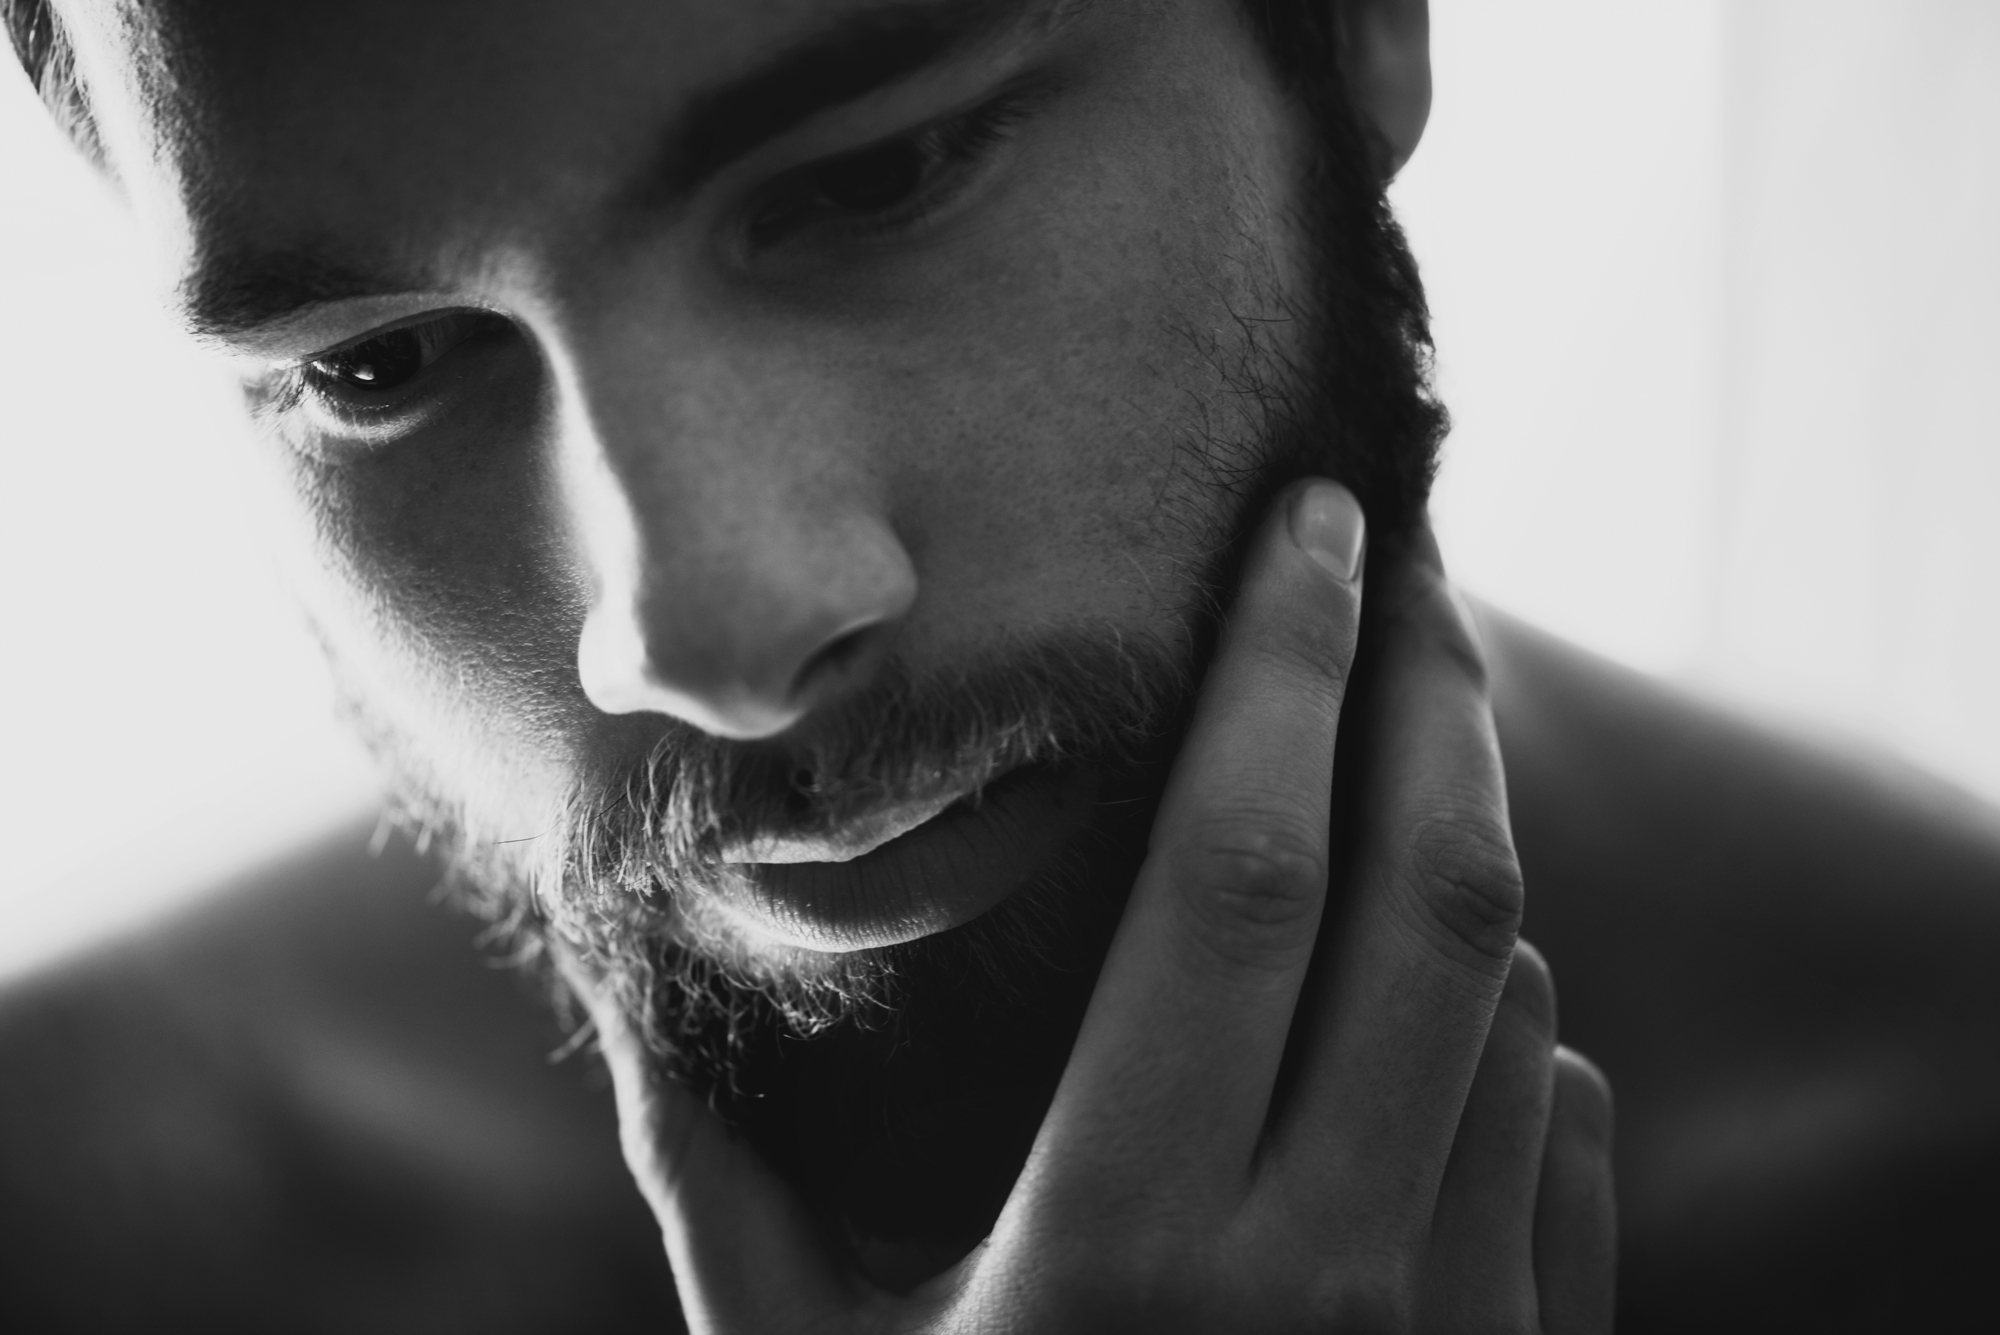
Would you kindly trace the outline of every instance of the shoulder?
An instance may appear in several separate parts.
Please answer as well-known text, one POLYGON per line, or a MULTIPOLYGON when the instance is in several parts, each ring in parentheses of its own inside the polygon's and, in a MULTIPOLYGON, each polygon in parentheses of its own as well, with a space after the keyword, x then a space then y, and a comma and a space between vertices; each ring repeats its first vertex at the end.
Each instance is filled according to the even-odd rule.
POLYGON ((1708 1328, 1894 1328, 1931 1303, 1929 1329, 1954 1329, 1972 1302, 1990 1319, 1976 1258, 2000 1241, 1988 1204, 2000 1178, 2000 813, 1949 785, 1877 754, 1767 726, 1610 665, 1497 613, 1482 609, 1515 828, 1531 901, 1525 929, 1550 956, 1562 996, 1564 1037, 1604 1064, 1619 1095, 1626 1290, 1633 1303, 1708 1328))
POLYGON ((156 1329, 169 1318, 213 1328, 542 1330, 594 1315, 591 1328, 622 1329, 615 1305, 671 1293, 649 1220, 623 1180, 609 1101, 581 1063, 549 1063, 561 1036, 524 980, 494 967, 475 947, 476 925, 431 903, 435 872, 400 845, 371 856, 366 829, 349 829, 220 891, 190 912, 0 991, 0 1270, 0 1324, 12 1328, 156 1329), (551 1277, 591 1252, 586 1283, 550 1283, 551 1277))

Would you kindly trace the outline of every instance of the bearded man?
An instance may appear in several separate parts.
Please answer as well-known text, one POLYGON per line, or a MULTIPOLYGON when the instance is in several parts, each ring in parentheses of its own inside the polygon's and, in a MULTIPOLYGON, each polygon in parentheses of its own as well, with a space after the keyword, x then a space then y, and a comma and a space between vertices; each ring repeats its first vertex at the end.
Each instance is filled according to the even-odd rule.
POLYGON ((420 844, 509 953, 538 967, 611 1072, 630 1193, 600 1097, 536 1058, 555 1042, 426 897, 435 865, 415 851, 336 839, 186 923, 17 988, 5 1007, 9 1312, 39 1328, 650 1329, 684 1316, 700 1329, 1605 1330, 1611 1318, 1610 1108, 1602 1076, 1557 1043, 1549 970, 1516 936, 1523 908, 1565 972, 1565 1023, 1620 1084, 1625 1319, 1634 1329, 1943 1321, 1967 1312, 1993 1175, 2000 834, 1988 813, 1713 717, 1452 595, 1422 517, 1444 415, 1429 395, 1423 296, 1382 191, 1420 137, 1430 94, 1422 0, 618 0, 292 6, 234 0, 11 0, 15 46, 55 112, 128 198, 193 334, 239 366, 300 594, 420 844))

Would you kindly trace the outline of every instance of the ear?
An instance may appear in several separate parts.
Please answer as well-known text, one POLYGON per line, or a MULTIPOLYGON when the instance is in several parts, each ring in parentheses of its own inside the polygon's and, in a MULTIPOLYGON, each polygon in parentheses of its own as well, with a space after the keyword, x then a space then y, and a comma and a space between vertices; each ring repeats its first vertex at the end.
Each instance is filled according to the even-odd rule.
POLYGON ((1384 180, 1394 176, 1414 153, 1427 122, 1431 101, 1428 0, 1340 0, 1344 72, 1357 109, 1380 134, 1387 157, 1380 169, 1384 180))

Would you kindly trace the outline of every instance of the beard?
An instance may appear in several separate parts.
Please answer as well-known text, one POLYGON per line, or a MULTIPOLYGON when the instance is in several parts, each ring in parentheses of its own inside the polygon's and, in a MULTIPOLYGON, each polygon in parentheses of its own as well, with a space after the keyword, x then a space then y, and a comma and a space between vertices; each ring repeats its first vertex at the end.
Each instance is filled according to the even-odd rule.
POLYGON ((459 900, 504 925, 517 956, 561 963, 546 972, 573 1019, 581 1009, 560 990, 578 973, 624 1011, 668 1076, 703 1094, 856 1250, 915 1241, 944 1263, 976 1244, 1000 1209, 1052 1095, 1143 852, 1160 786, 1194 694, 1185 655, 1079 631, 1025 645, 946 678, 917 679, 891 664, 868 690, 785 746, 734 744, 677 728, 627 780, 578 797, 540 868, 523 870, 452 846, 450 882, 459 900), (714 857, 720 844, 751 832, 789 833, 833 824, 886 798, 1048 769, 1093 771, 1098 780, 1089 820, 997 907, 955 929, 894 945, 832 954, 751 942, 709 910, 741 870, 714 857))
MULTIPOLYGON (((671 722, 642 764, 573 791, 557 829, 532 856, 469 838, 448 797, 411 784, 400 793, 425 837, 441 836, 459 899, 495 923, 520 960, 559 958, 624 1010, 667 1074, 707 1096, 882 1280, 898 1281, 882 1245, 919 1246, 906 1280, 939 1268, 983 1238, 1004 1202, 1050 1102, 1144 851, 1153 813, 1220 621, 1250 516, 1287 482, 1308 472, 1334 476, 1355 491, 1369 517, 1372 561, 1421 515, 1445 421, 1428 388, 1430 346, 1417 274, 1371 170, 1369 146, 1333 82, 1298 89, 1321 129, 1296 225, 1316 242, 1305 292, 1275 294, 1294 338, 1283 348, 1257 335, 1270 318, 1243 320, 1244 346, 1209 349, 1229 402, 1197 405, 1182 448, 1177 547, 1190 575, 1180 601, 1183 635, 1151 641, 1082 626, 1027 642, 997 642, 965 668, 921 676, 892 659, 862 693, 769 743, 732 743, 671 722), (1099 782, 1090 820, 994 909, 955 929, 890 946, 834 954, 752 943, 716 908, 755 875, 721 856, 732 841, 830 831, 887 803, 932 793, 978 791, 1012 773, 1088 769, 1099 782)), ((365 701, 353 708, 395 774, 398 741, 370 728, 365 701)))
MULTIPOLYGON (((409 779, 391 785, 410 824, 444 851, 451 898, 489 921, 514 961, 538 966, 580 1048, 591 1032, 568 988, 578 977, 625 1014, 667 1076, 702 1094, 864 1257, 886 1245, 922 1244, 920 1273, 970 1250, 998 1214, 1053 1093, 1143 853, 1168 765, 1184 730, 1230 576, 1245 479, 1265 476, 1241 452, 1275 443, 1264 436, 1189 446, 1183 491, 1208 499, 1207 515, 1177 514, 1181 551, 1196 565, 1173 637, 1083 626, 991 646, 960 668, 922 675, 891 657, 864 689, 769 742, 732 742, 668 720, 641 764, 574 789, 556 826, 526 846, 476 838, 445 796, 409 779), (750 938, 726 910, 758 873, 722 855, 760 837, 798 837, 833 831, 887 804, 934 792, 984 793, 1015 778, 1087 772, 1094 788, 1087 820, 993 909, 954 929, 884 947, 820 952, 750 938)), ((348 706, 391 775, 420 772, 360 699, 348 706)), ((900 1272, 874 1255, 874 1273, 893 1282, 900 1272)))
POLYGON ((1075 907, 1108 882, 1101 864, 1125 843, 1114 832, 1145 821, 1167 750, 1193 695, 1183 658, 1152 641, 1072 630, 984 654, 965 670, 920 677, 892 658, 865 689, 772 742, 730 742, 674 723, 626 778, 577 792, 534 867, 476 865, 461 847, 451 862, 466 897, 517 920, 516 928, 614 999, 672 1073, 730 1107, 758 1097, 754 1053, 763 1037, 810 1041, 845 1028, 884 1032, 893 1043, 908 1040, 910 1023, 937 1012, 921 979, 950 975, 954 994, 982 1009, 1010 1009, 1041 994, 1030 975, 1072 943, 1075 907), (891 804, 930 793, 969 793, 953 806, 977 810, 996 785, 1052 773, 1089 775, 1092 817, 992 910, 953 930, 881 947, 829 952, 779 944, 750 932, 723 906, 749 898, 777 899, 755 868, 725 859, 723 849, 763 837, 798 838, 834 832, 891 804))

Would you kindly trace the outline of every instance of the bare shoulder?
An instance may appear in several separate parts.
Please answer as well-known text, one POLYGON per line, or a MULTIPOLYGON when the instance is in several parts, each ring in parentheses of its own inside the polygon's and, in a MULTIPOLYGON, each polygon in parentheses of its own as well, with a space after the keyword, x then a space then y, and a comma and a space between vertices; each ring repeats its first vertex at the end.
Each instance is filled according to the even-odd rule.
POLYGON ((484 1330, 672 1328, 670 1289, 651 1224, 623 1178, 608 1093, 593 1086, 594 1064, 548 1062, 562 1037, 526 981, 494 966, 475 946, 477 925, 432 903, 435 872, 403 846, 370 854, 367 828, 344 830, 142 934, 11 984, 0 995, 0 1326, 12 1329, 123 1329, 484 1330))
POLYGON ((1996 1306, 1982 1279, 2000 1232, 1990 1207, 2000 1168, 2000 813, 1948 785, 1886 759, 1763 726, 1596 659, 1499 613, 1482 610, 1518 844, 1531 891, 1527 930, 1552 959, 1563 1000, 1563 1035, 1605 1065, 1619 1094, 1623 1279, 1632 1329, 1990 1329, 1996 1306))

